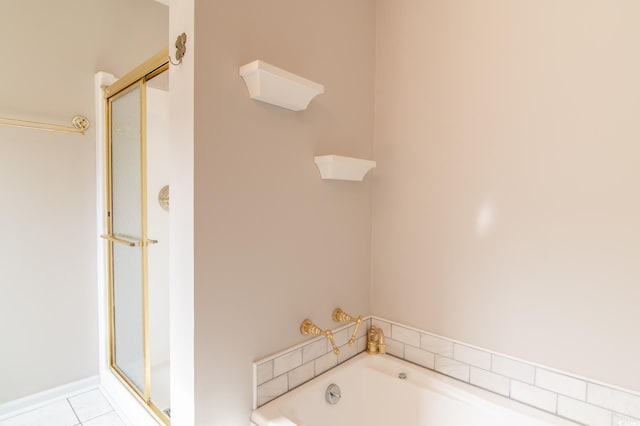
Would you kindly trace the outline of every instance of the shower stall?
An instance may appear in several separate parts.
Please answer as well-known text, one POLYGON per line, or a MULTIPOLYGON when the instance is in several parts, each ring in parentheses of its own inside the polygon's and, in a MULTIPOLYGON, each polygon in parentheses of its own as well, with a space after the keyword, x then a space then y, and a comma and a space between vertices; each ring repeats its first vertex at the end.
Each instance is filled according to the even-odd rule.
POLYGON ((101 236, 106 242, 105 252, 107 332, 107 359, 110 370, 122 384, 156 419, 165 424, 170 424, 169 376, 169 216, 168 93, 168 51, 164 50, 104 89, 105 128, 104 227, 105 233, 101 236))

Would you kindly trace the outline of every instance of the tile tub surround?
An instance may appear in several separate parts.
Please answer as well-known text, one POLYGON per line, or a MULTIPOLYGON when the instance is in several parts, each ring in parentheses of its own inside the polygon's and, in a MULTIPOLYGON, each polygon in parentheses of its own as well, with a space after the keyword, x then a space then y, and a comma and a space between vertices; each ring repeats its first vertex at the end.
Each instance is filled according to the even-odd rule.
POLYGON ((366 319, 359 330, 357 344, 351 349, 346 344, 353 326, 335 329, 336 341, 342 352, 340 356, 334 355, 325 338, 317 338, 258 361, 254 365, 254 408, 262 405, 332 368, 356 354, 366 350, 366 329, 372 324, 382 329, 385 336, 388 354, 514 400, 588 426, 640 426, 640 395, 638 394, 536 364, 520 360, 380 318, 373 316, 366 319))
POLYGON ((335 355, 326 337, 320 336, 273 355, 254 362, 254 400, 253 405, 254 409, 293 389, 362 352, 366 349, 366 333, 371 324, 371 317, 365 317, 360 325, 355 343, 350 348, 348 341, 355 327, 353 323, 344 325, 332 330, 335 342, 340 350, 340 355, 335 355))
POLYGON ((564 418, 589 426, 640 426, 640 395, 636 393, 593 381, 570 374, 479 348, 374 316, 371 322, 384 330, 387 344, 387 353, 410 362, 441 373, 470 384, 543 410, 564 418))

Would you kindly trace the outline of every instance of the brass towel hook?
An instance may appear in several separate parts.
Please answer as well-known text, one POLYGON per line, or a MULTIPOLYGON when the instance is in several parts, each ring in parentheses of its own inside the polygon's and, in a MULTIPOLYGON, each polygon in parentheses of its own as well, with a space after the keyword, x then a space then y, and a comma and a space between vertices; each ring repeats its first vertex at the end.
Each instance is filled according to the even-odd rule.
POLYGON ((184 56, 186 52, 186 44, 187 38, 186 33, 181 33, 176 39, 175 45, 176 49, 175 57, 177 62, 173 62, 171 56, 169 56, 169 60, 171 64, 176 66, 181 64, 184 56))

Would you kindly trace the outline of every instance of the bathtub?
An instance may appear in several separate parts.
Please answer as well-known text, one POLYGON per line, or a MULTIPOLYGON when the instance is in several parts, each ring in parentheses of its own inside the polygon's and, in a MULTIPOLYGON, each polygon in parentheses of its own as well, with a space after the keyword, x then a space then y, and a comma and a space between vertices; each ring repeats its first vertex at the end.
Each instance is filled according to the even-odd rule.
POLYGON ((577 424, 528 406, 387 355, 370 355, 363 353, 252 412, 251 421, 258 426, 428 426, 528 426, 559 425, 573 426, 577 424), (341 397, 336 405, 331 405, 325 401, 325 392, 330 384, 337 384, 341 390, 341 397), (407 377, 401 380, 400 373, 407 377))

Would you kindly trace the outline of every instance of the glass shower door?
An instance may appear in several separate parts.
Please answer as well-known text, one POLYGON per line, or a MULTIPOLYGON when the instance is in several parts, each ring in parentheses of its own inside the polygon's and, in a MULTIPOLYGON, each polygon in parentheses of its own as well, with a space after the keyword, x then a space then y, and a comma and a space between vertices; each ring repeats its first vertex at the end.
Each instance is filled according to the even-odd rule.
POLYGON ((169 212, 158 203, 159 193, 168 183, 168 51, 164 50, 105 89, 107 134, 106 171, 106 234, 101 236, 107 240, 109 334, 109 361, 111 370, 132 394, 139 399, 161 424, 170 425, 169 288, 169 212), (149 233, 160 240, 149 239, 149 233))
POLYGON ((142 191, 144 187, 142 130, 143 124, 141 93, 143 86, 138 84, 110 101, 110 135, 111 216, 112 292, 112 358, 114 366, 123 374, 142 396, 146 398, 145 394, 147 373, 145 363, 146 352, 145 343, 145 300, 144 289, 145 233, 142 191))

